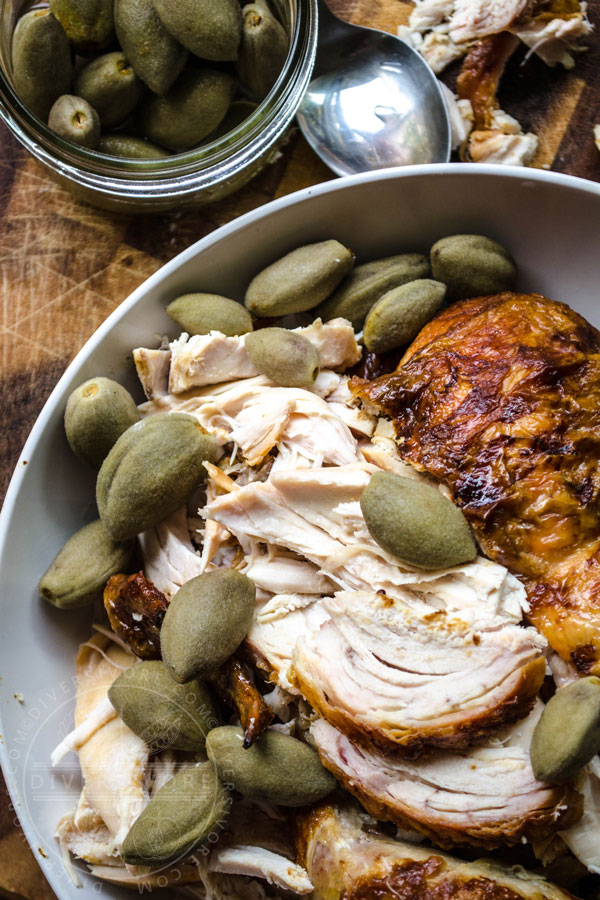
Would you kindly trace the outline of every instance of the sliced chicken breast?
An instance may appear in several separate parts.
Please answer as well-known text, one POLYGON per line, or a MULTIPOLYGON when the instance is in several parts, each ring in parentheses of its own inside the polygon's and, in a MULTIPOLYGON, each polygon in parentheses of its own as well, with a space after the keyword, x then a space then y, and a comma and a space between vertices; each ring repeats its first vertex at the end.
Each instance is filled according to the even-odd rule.
POLYGON ((541 714, 537 706, 528 719, 499 733, 486 744, 465 754, 441 753, 414 761, 386 757, 354 744, 343 734, 322 718, 312 725, 311 733, 323 763, 376 819, 409 826, 424 834, 442 847, 470 844, 491 849, 502 844, 514 844, 551 835, 570 826, 582 816, 581 796, 570 786, 556 787, 538 782, 534 777, 529 758, 532 725, 541 714))
POLYGON ((492 619, 470 626, 440 611, 419 616, 401 601, 371 592, 341 592, 319 604, 329 618, 298 637, 294 647, 292 674, 302 694, 325 719, 368 750, 377 748, 384 753, 400 753, 414 757, 427 747, 461 749, 489 737, 490 730, 524 717, 533 706, 545 674, 544 640, 535 630, 492 619))

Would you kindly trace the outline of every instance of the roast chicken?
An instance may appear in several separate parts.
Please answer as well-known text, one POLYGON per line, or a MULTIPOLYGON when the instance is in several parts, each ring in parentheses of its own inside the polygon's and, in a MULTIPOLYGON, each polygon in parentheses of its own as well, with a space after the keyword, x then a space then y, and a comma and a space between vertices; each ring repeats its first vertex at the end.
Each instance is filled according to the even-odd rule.
POLYGON ((299 861, 305 866, 314 886, 314 900, 410 900, 417 897, 432 900, 548 900, 572 900, 572 896, 539 876, 528 873, 519 866, 512 867, 500 865, 484 860, 465 862, 441 852, 412 843, 396 841, 376 830, 374 821, 349 803, 335 805, 325 802, 315 808, 302 812, 297 819, 297 837, 299 861))
POLYGON ((421 331, 393 373, 354 387, 366 405, 388 415, 394 422, 400 457, 448 487, 455 502, 463 509, 485 553, 521 578, 531 607, 527 616, 564 660, 571 662, 581 674, 600 674, 600 332, 567 306, 535 294, 506 293, 459 302, 444 311, 421 331))

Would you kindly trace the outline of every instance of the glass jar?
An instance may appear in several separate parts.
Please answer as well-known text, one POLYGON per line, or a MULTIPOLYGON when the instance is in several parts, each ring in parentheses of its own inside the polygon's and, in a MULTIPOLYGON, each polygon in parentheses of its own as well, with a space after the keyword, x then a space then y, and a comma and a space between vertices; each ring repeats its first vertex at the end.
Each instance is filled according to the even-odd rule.
POLYGON ((317 44, 317 19, 316 0, 276 0, 278 10, 290 36, 290 47, 285 65, 270 93, 251 115, 233 130, 211 142, 183 153, 157 160, 117 158, 82 148, 60 138, 22 104, 13 89, 11 75, 11 43, 13 29, 23 7, 32 5, 21 0, 0 0, 0 117, 20 142, 64 184, 82 199, 101 207, 126 212, 152 212, 199 205, 217 200, 239 188, 257 174, 274 157, 290 126, 312 74, 317 44))

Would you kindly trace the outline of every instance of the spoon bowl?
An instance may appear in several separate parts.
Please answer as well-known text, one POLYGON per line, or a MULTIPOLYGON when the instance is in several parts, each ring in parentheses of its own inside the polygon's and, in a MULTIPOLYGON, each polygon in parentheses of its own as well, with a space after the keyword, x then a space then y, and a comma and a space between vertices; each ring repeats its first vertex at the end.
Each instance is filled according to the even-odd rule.
POLYGON ((448 161, 451 149, 450 126, 447 108, 438 80, 421 55, 406 43, 390 34, 344 22, 332 14, 323 0, 318 0, 319 20, 318 48, 314 74, 297 113, 299 126, 311 147, 337 175, 347 175, 381 168, 448 161))

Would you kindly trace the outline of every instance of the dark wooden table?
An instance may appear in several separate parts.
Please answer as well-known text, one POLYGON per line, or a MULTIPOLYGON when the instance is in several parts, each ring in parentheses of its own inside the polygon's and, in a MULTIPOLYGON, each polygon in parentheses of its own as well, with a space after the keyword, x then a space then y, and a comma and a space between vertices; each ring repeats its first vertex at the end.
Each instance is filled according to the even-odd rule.
MULTIPOLYGON (((196 211, 138 218, 101 212, 78 202, 30 158, 4 127, 0 127, 0 239, 1 291, 0 424, 0 497, 4 496, 18 454, 49 393, 76 352, 113 309, 146 278, 188 245, 239 215, 276 198, 334 177, 297 134, 292 136, 280 159, 238 194, 215 205, 196 211)), ((522 56, 511 61, 500 91, 501 106, 541 137, 535 165, 600 181, 600 155, 592 139, 592 125, 600 122, 600 34, 592 35, 587 52, 578 58, 575 70, 550 69, 535 58, 521 66, 522 56)), ((50 900, 54 897, 25 841, 0 778, 0 897, 50 900)), ((355 22, 395 32, 397 24, 405 23, 411 4, 393 0, 331 0, 334 11, 355 22)), ((600 29, 600 0, 591 0, 590 15, 600 29)))

